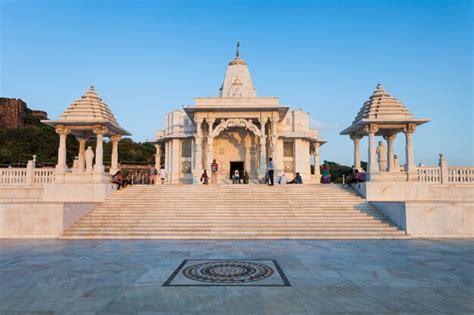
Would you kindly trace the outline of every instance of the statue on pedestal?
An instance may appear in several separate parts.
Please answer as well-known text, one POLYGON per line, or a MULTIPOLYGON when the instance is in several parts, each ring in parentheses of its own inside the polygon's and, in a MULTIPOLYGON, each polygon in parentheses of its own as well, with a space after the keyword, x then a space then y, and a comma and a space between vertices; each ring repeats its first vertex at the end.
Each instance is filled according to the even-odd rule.
POLYGON ((88 146, 87 150, 85 151, 86 169, 86 173, 90 174, 93 173, 93 165, 94 153, 91 146, 88 146))
POLYGON ((385 146, 384 146, 382 141, 379 141, 378 146, 376 150, 376 152, 378 156, 379 167, 381 172, 385 172, 387 169, 387 152, 385 146))

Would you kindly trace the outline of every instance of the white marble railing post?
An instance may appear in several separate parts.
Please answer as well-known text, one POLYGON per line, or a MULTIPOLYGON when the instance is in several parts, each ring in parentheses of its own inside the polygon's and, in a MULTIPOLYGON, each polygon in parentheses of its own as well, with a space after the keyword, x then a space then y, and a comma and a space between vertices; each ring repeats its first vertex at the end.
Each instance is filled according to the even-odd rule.
POLYGON ((112 143, 111 162, 111 166, 109 172, 109 174, 113 175, 119 170, 118 165, 118 148, 119 140, 120 142, 122 136, 117 134, 117 135, 112 136, 110 139, 112 143))
POLYGON ((444 156, 440 152, 439 156, 439 160, 440 176, 440 182, 443 184, 448 183, 448 178, 449 176, 448 171, 448 167, 447 162, 444 156))
POLYGON ((27 185, 31 185, 34 183, 35 169, 35 156, 34 159, 28 161, 26 171, 26 183, 27 185))
POLYGON ((67 135, 69 135, 71 131, 69 129, 63 128, 65 127, 61 125, 57 125, 59 126, 56 126, 56 132, 59 136, 58 160, 56 167, 56 174, 60 175, 66 173, 67 166, 66 163, 66 156, 67 152, 66 143, 67 135))
POLYGON ((96 149, 95 158, 94 173, 99 174, 100 174, 104 173, 103 156, 103 137, 107 132, 107 128, 104 126, 95 126, 93 130, 93 131, 96 135, 96 149))
POLYGON ((362 136, 356 135, 352 135, 349 137, 353 140, 354 146, 354 168, 360 171, 361 169, 360 147, 360 142, 362 138, 362 136))

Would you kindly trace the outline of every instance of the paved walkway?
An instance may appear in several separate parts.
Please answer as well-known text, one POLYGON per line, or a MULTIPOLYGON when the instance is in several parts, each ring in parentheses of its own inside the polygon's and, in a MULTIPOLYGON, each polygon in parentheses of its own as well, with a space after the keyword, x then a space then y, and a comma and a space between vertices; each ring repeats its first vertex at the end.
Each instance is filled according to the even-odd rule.
POLYGON ((378 314, 402 312, 430 314, 448 312, 454 314, 472 314, 474 310, 474 240, 468 240, 312 241, 71 241, 48 240, 0 240, 0 311, 47 311, 61 313, 97 313, 202 314, 313 314, 337 312, 364 312, 378 314), (258 287, 173 286, 161 287, 184 259, 240 259, 255 260, 276 259, 292 286, 258 287))

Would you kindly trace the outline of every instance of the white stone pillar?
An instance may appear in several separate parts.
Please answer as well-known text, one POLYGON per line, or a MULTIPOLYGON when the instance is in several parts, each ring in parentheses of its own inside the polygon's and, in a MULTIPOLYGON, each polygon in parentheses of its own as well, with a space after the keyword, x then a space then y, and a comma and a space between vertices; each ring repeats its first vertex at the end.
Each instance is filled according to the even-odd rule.
POLYGON ((95 158, 94 173, 99 174, 103 174, 104 172, 103 157, 103 137, 107 132, 107 127, 103 126, 95 126, 93 130, 93 131, 96 135, 96 147, 95 158))
POLYGON ((315 183, 317 183, 319 184, 321 180, 320 165, 320 158, 319 151, 320 143, 316 142, 315 141, 313 148, 314 168, 314 175, 315 183))
POLYGON ((209 127, 208 132, 208 136, 207 141, 208 147, 207 162, 205 166, 203 167, 208 171, 208 175, 209 173, 210 167, 213 161, 214 157, 214 139, 213 128, 214 120, 208 120, 208 125, 209 127))
POLYGON ((80 173, 84 173, 85 171, 85 154, 87 138, 78 138, 77 139, 79 143, 79 150, 78 157, 79 171, 80 173))
POLYGON ((260 169, 266 169, 266 163, 267 159, 266 154, 266 136, 264 135, 263 134, 260 138, 260 169))
POLYGON ((157 170, 161 169, 161 145, 162 144, 158 143, 156 144, 155 145, 156 150, 155 159, 155 167, 157 170))
POLYGON ((121 135, 115 135, 110 138, 112 143, 111 163, 111 165, 109 173, 112 175, 113 175, 119 170, 118 165, 118 144, 121 138, 121 135))
POLYGON ((68 129, 64 128, 64 126, 56 126, 56 132, 59 136, 58 160, 58 162, 56 166, 56 174, 60 175, 61 174, 65 174, 67 169, 66 161, 67 155, 66 157, 67 152, 66 143, 67 135, 69 135, 71 131, 68 129))
POLYGON ((165 142, 165 169, 168 175, 169 177, 170 175, 170 156, 171 155, 170 148, 170 142, 169 140, 165 142))
POLYGON ((368 134, 369 139, 368 144, 368 167, 369 179, 371 179, 370 174, 372 174, 379 173, 379 169, 377 163, 376 151, 375 144, 375 135, 378 130, 377 126, 375 125, 367 125, 366 127, 366 131, 368 134))
POLYGON ((408 125, 404 130, 406 138, 406 171, 408 176, 407 180, 415 180, 416 178, 416 166, 414 157, 413 140, 413 135, 416 128, 416 125, 408 125))
POLYGON ((181 154, 180 156, 181 148, 181 139, 177 138, 173 138, 171 142, 171 162, 170 160, 171 166, 171 182, 174 184, 178 184, 180 181, 180 177, 181 171, 180 169, 181 165, 180 160, 181 154))
POLYGON ((352 135, 349 137, 353 140, 354 146, 354 168, 360 171, 362 170, 361 164, 360 149, 360 143, 362 136, 356 135, 352 135))
POLYGON ((244 148, 245 152, 244 163, 245 171, 250 175, 251 154, 251 137, 249 132, 247 131, 244 138, 244 148))
POLYGON ((390 135, 384 136, 384 138, 387 142, 387 154, 388 168, 388 172, 392 173, 396 171, 395 166, 394 156, 393 149, 393 143, 396 137, 396 134, 392 134, 390 135))

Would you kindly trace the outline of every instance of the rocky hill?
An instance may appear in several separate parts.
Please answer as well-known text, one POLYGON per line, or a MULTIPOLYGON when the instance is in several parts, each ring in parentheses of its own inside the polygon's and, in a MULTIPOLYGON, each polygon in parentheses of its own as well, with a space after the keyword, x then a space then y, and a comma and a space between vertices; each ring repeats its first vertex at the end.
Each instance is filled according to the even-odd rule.
POLYGON ((29 109, 26 103, 20 99, 10 98, 6 98, 0 97, 0 129, 11 129, 24 128, 28 123, 28 116, 32 116, 41 119, 47 119, 47 114, 45 111, 33 110, 29 109))

